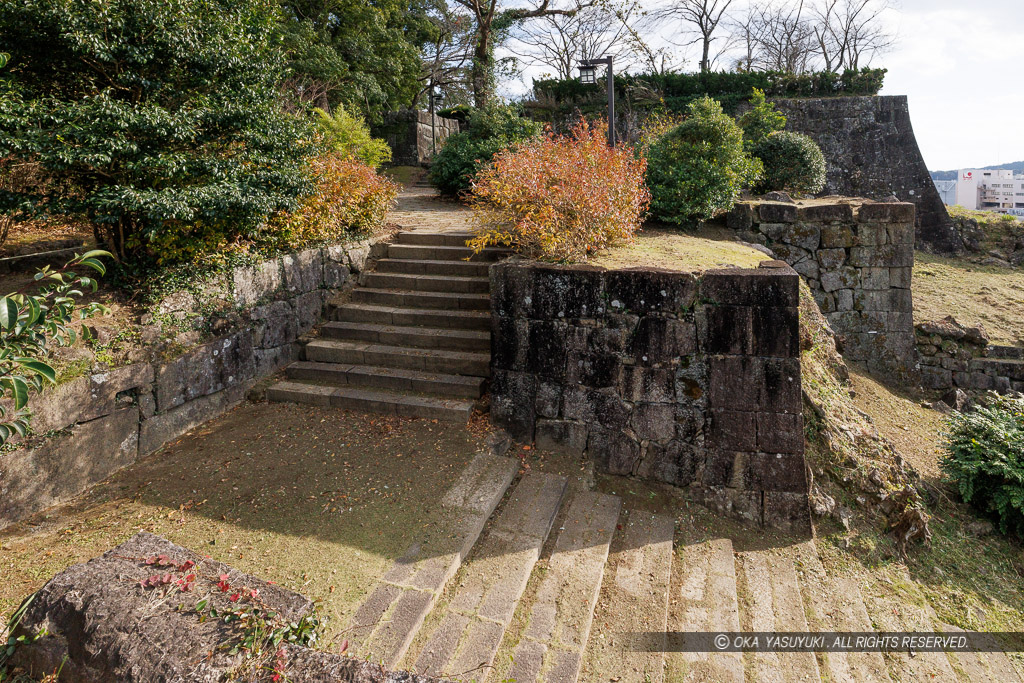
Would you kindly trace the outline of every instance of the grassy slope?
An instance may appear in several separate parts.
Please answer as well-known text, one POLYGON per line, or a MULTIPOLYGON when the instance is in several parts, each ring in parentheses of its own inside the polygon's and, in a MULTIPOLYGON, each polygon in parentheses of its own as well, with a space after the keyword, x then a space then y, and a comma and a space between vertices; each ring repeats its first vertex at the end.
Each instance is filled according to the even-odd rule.
POLYGON ((770 259, 765 254, 732 239, 733 232, 715 228, 707 228, 696 234, 675 229, 648 227, 638 234, 633 242, 614 247, 590 259, 589 264, 610 268, 651 267, 688 271, 696 271, 730 266, 755 267, 762 261, 770 259))
POLYGON ((914 317, 916 322, 934 321, 951 314, 960 322, 968 325, 983 324, 995 344, 1024 344, 1024 269, 1010 269, 992 266, 981 266, 962 259, 953 259, 916 252, 913 278, 914 317))

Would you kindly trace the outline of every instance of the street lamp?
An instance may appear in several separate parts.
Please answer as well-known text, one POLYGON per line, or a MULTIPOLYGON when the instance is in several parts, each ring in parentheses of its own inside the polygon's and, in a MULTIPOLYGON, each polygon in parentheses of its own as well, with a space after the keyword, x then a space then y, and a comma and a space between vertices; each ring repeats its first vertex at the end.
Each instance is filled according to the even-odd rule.
POLYGON ((435 109, 441 105, 443 98, 442 94, 435 92, 432 84, 428 98, 431 121, 432 155, 432 157, 436 155, 436 150, 435 109))
POLYGON ((606 65, 608 104, 608 135, 609 145, 614 147, 616 143, 615 122, 614 77, 612 55, 597 59, 587 59, 582 61, 579 69, 581 82, 585 84, 596 84, 596 68, 600 65, 606 65))

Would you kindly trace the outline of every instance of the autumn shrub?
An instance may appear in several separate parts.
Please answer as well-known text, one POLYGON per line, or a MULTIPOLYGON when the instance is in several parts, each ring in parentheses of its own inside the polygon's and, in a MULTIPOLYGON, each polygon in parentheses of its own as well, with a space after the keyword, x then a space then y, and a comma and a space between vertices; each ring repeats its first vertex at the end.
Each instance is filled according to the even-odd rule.
POLYGON ((495 154, 538 136, 542 130, 541 125, 521 116, 516 108, 506 105, 493 105, 487 108, 475 110, 469 114, 468 130, 450 136, 432 160, 429 180, 443 195, 458 196, 470 190, 473 177, 490 163, 495 154))
POLYGON ((1024 536, 1024 399, 990 394, 989 404, 966 413, 951 413, 945 436, 944 451, 939 460, 940 468, 948 481, 955 485, 964 501, 986 514, 995 518, 1002 532, 1024 536))
POLYGON ((821 191, 826 181, 826 163, 820 147, 809 137, 803 134, 784 131, 779 131, 770 134, 752 147, 752 154, 761 161, 763 168, 761 179, 756 188, 757 192, 785 191, 797 194, 813 194, 821 191))
POLYGON ((296 248, 312 243, 336 240, 346 235, 365 235, 378 231, 384 226, 387 214, 397 197, 398 185, 368 165, 354 158, 337 155, 328 155, 311 160, 310 173, 315 183, 315 191, 301 199, 299 208, 293 212, 277 214, 269 221, 261 241, 276 248, 296 248))
POLYGON ((743 132, 737 123, 725 113, 717 101, 706 97, 691 104, 688 118, 652 144, 649 150, 647 178, 651 194, 651 211, 661 221, 686 225, 709 219, 731 208, 740 191, 758 180, 761 170, 761 162, 748 156, 743 149, 743 132))
POLYGON ((644 183, 646 161, 627 146, 610 148, 600 127, 590 128, 582 121, 566 136, 550 134, 497 154, 489 166, 480 171, 473 183, 471 203, 482 228, 469 245, 478 250, 490 245, 505 245, 526 256, 560 262, 585 260, 588 256, 618 241, 630 239, 641 226, 649 204, 649 195, 644 183))

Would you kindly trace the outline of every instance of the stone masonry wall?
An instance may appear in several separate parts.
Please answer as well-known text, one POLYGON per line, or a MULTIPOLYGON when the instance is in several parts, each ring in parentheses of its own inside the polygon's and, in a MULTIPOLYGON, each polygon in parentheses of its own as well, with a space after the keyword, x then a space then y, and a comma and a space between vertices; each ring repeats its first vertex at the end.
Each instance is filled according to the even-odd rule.
POLYGON ((787 116, 787 129, 807 134, 819 144, 825 156, 827 167, 827 179, 823 194, 864 197, 875 200, 885 200, 893 195, 901 201, 914 203, 916 207, 917 245, 919 249, 943 253, 957 253, 963 250, 963 244, 935 188, 917 143, 911 122, 906 96, 876 96, 773 100, 779 110, 787 116))
POLYGON ((0 528, 73 496, 241 401, 252 384, 298 356, 297 338, 319 322, 326 299, 361 270, 371 249, 368 241, 302 251, 237 269, 202 283, 192 292, 176 292, 156 306, 157 315, 189 317, 201 309, 218 308, 233 324, 221 337, 198 345, 173 360, 154 358, 78 378, 51 389, 31 401, 33 432, 41 435, 17 450, 0 453, 0 528))
POLYGON ((1001 393, 1012 391, 1024 392, 1024 347, 990 345, 987 334, 982 326, 970 327, 964 326, 951 317, 939 321, 919 323, 916 327, 918 348, 920 356, 922 383, 926 388, 935 389, 995 390, 1001 393))
POLYGON ((632 475, 689 488, 696 498, 720 511, 771 527, 807 527, 808 521, 799 356, 798 275, 781 261, 765 262, 760 268, 719 270, 696 274, 648 269, 607 270, 588 266, 564 267, 512 259, 490 267, 492 302, 492 420, 517 439, 591 458, 600 470, 619 475, 632 475))
POLYGON ((431 113, 421 111, 403 110, 387 114, 383 123, 372 128, 373 136, 385 139, 392 150, 392 164, 398 166, 418 166, 430 161, 433 155, 434 142, 439 150, 447 138, 461 129, 457 120, 434 116, 433 141, 431 135, 431 113))
POLYGON ((886 373, 907 384, 917 384, 911 280, 914 257, 914 205, 907 203, 889 203, 827 202, 819 201, 803 204, 772 202, 739 202, 727 218, 727 225, 738 231, 741 239, 765 245, 780 259, 788 263, 805 278, 822 312, 840 337, 837 341, 844 358, 865 363, 874 370, 886 373))

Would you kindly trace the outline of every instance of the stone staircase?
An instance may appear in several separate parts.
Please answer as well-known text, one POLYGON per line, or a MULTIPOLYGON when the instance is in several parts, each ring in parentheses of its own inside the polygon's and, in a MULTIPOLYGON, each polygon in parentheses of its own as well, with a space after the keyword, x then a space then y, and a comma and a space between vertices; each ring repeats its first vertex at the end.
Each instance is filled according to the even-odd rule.
POLYGON ((645 636, 640 632, 956 630, 940 623, 932 609, 863 593, 859 582, 825 571, 811 539, 738 551, 729 538, 706 538, 696 529, 676 529, 673 517, 623 508, 619 497, 570 486, 564 476, 528 471, 520 475, 518 460, 479 454, 440 501, 439 514, 451 523, 416 544, 382 576, 349 624, 352 655, 399 669, 460 681, 617 681, 624 682, 671 681, 731 682, 760 681, 1022 681, 1007 655, 1000 653, 964 654, 923 653, 886 655, 875 653, 667 653, 646 651, 664 646, 665 638, 645 636))
POLYGON ((371 271, 362 274, 360 284, 342 300, 329 302, 326 322, 319 327, 319 337, 305 345, 303 359, 286 368, 287 379, 268 388, 268 400, 296 402, 405 416, 467 422, 477 399, 481 398, 490 370, 490 303, 488 266, 509 253, 505 249, 487 248, 477 255, 464 245, 470 234, 463 231, 430 232, 413 230, 400 233, 371 271))

